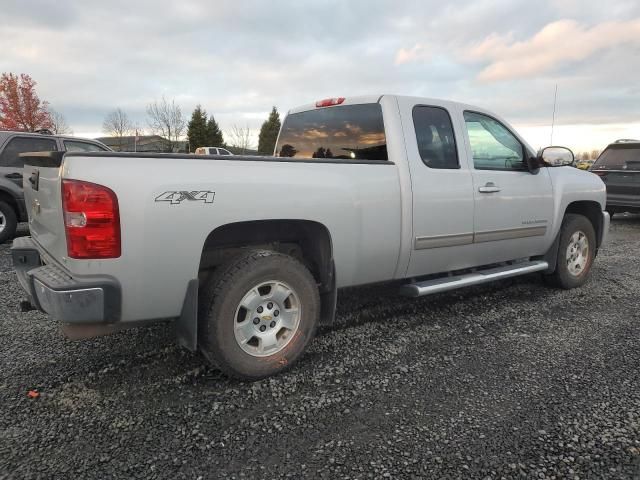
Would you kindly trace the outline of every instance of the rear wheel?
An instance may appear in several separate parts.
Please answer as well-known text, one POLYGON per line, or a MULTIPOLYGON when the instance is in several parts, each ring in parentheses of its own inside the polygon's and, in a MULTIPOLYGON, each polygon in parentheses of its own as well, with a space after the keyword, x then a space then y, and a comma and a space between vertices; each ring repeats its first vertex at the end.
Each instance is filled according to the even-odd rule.
POLYGON ((17 219, 16 214, 12 207, 8 204, 4 202, 0 201, 0 243, 3 243, 8 240, 12 238, 15 234, 17 227, 17 219))
POLYGON ((566 214, 561 225, 560 239, 555 272, 548 277, 552 284, 565 289, 569 289, 581 286, 588 280, 595 255, 596 243, 595 233, 592 223, 585 217, 578 214, 566 214))
POLYGON ((246 380, 255 380, 279 373, 287 368, 299 358, 314 335, 318 323, 320 307, 319 293, 315 280, 305 266, 291 256, 264 250, 251 250, 220 266, 201 291, 199 310, 199 338, 200 348, 206 358, 230 376, 246 380))

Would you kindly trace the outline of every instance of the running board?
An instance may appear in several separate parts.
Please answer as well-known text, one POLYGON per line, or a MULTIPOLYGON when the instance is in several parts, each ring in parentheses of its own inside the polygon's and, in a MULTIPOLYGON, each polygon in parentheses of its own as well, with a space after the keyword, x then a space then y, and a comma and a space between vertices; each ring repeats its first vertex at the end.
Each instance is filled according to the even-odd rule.
POLYGON ((434 279, 402 286, 400 292, 403 296, 415 297, 447 291, 469 286, 482 284, 497 280, 545 270, 549 267, 546 261, 539 260, 537 261, 528 261, 515 264, 496 267, 476 272, 434 279))

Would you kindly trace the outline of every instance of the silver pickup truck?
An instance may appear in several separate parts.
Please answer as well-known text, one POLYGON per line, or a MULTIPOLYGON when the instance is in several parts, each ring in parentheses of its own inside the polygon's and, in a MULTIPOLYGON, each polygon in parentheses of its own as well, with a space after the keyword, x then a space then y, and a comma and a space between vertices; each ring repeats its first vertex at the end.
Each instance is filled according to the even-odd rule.
POLYGON ((549 147, 537 155, 501 117, 478 107, 440 100, 386 95, 324 100, 291 110, 283 123, 273 157, 165 155, 90 152, 25 154, 24 188, 32 237, 16 238, 12 249, 13 261, 21 283, 34 306, 50 314, 71 338, 87 338, 166 319, 175 322, 178 341, 188 349, 197 350, 228 374, 251 381, 284 370, 300 357, 319 325, 333 322, 338 288, 386 281, 402 295, 419 296, 538 271, 562 289, 583 285, 609 229, 605 186, 598 176, 565 166, 573 163, 573 153, 560 147, 549 147))

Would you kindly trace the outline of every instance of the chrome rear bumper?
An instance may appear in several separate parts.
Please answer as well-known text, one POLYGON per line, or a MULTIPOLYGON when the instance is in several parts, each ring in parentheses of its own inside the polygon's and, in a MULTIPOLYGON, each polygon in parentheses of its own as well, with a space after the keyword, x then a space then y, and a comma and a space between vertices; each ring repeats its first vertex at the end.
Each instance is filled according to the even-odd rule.
POLYGON ((20 284, 29 296, 32 304, 58 321, 77 324, 112 322, 119 320, 120 308, 120 288, 116 281, 108 277, 86 276, 81 277, 72 275, 60 266, 52 264, 43 265, 37 243, 30 237, 22 237, 14 240, 11 250, 13 262, 20 284))

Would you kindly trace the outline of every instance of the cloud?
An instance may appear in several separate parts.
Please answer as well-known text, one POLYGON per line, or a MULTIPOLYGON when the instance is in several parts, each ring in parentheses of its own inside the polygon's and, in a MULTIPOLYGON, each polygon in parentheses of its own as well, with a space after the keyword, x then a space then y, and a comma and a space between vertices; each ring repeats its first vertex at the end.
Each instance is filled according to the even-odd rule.
POLYGON ((562 20, 550 23, 529 39, 522 41, 514 41, 512 32, 505 35, 491 34, 470 50, 469 58, 482 61, 489 61, 488 65, 478 73, 478 79, 489 82, 500 81, 538 76, 567 63, 584 60, 604 51, 625 44, 640 46, 640 19, 605 22, 589 28, 572 20, 562 20))
POLYGON ((395 58, 395 64, 399 65, 420 60, 420 61, 424 61, 428 59, 430 55, 425 46, 421 44, 417 44, 410 48, 400 48, 397 52, 395 58))

